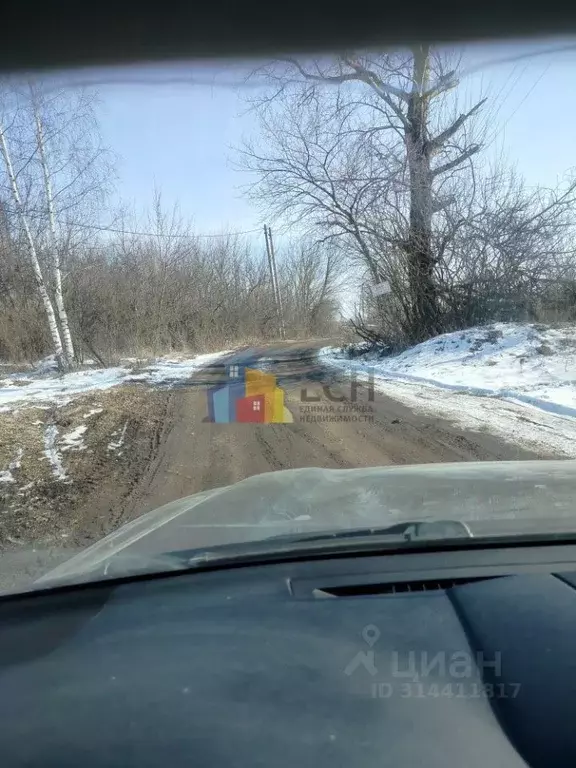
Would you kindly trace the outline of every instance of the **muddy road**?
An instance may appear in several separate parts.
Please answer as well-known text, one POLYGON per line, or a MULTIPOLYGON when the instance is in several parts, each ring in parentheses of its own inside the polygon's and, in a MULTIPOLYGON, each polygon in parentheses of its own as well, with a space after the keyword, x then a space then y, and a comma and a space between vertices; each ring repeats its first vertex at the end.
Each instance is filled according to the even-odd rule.
MULTIPOLYGON (((321 364, 316 353, 327 341, 312 343, 284 343, 240 350, 200 370, 177 386, 125 385, 103 393, 93 395, 102 410, 88 434, 95 442, 90 450, 67 456, 67 462, 76 461, 69 482, 50 481, 33 500, 17 495, 5 504, 1 522, 3 537, 0 560, 0 590, 30 584, 35 578, 140 515, 171 501, 205 490, 227 485, 259 473, 303 467, 344 468, 439 462, 554 458, 518 447, 486 432, 472 432, 438 418, 422 415, 362 383, 352 386, 349 378, 321 364), (242 423, 212 423, 208 421, 208 390, 228 381, 229 365, 253 367, 275 375, 293 422, 272 424, 242 423), (109 451, 109 435, 125 434, 125 446, 115 454, 109 451)), ((62 407, 54 412, 64 430, 69 413, 62 407)), ((68 407, 81 411, 97 403, 78 401, 68 407)))
POLYGON ((360 384, 352 388, 350 380, 321 365, 317 357, 317 347, 294 342, 242 350, 203 370, 186 384, 169 392, 164 423, 156 451, 142 477, 125 501, 121 517, 127 520, 172 500, 203 490, 232 483, 255 474, 275 470, 305 467, 341 468, 439 462, 544 458, 485 433, 466 432, 448 422, 416 414, 398 402, 360 384), (207 423, 207 389, 227 380, 226 366, 234 364, 261 369, 276 376, 278 385, 285 391, 285 403, 293 417, 293 423, 277 424, 207 423))

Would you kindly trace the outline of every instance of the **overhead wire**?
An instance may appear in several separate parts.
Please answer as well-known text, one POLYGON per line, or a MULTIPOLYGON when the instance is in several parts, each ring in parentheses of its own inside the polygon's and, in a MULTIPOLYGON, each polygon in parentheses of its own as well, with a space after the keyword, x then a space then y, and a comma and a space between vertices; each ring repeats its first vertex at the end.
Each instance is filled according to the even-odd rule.
MULTIPOLYGON (((180 233, 169 233, 144 231, 120 228, 114 225, 107 225, 91 224, 84 222, 77 222, 68 220, 64 222, 70 226, 85 229, 127 235, 146 237, 179 238, 220 238, 230 236, 236 236, 252 234, 263 231, 261 227, 256 227, 248 230, 236 231, 228 231, 209 233, 184 232, 180 233)), ((48 215, 46 211, 38 211, 37 209, 32 211, 28 210, 24 210, 24 215, 34 219, 44 218, 48 215)), ((20 215, 15 209, 10 209, 5 206, 1 206, 0 209, 13 215, 20 215)))

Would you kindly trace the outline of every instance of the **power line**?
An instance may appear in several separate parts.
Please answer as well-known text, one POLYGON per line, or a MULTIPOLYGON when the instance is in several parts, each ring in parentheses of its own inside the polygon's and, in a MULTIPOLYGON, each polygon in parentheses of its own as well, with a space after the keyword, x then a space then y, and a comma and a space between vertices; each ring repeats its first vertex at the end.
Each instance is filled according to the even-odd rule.
POLYGON ((554 46, 538 50, 538 49, 515 54, 508 56, 486 60, 474 66, 463 69, 460 73, 460 79, 476 72, 482 70, 495 66, 500 66, 507 63, 513 63, 527 59, 532 59, 537 57, 569 52, 576 53, 576 43, 571 43, 563 46, 554 46))
POLYGON ((252 82, 244 77, 236 79, 216 79, 212 77, 200 77, 183 74, 165 77, 160 76, 124 76, 92 79, 88 78, 79 79, 72 77, 66 80, 48 81, 42 85, 43 92, 60 91, 67 89, 81 89, 86 88, 140 86, 146 87, 165 86, 199 86, 204 87, 238 89, 236 88, 257 89, 262 88, 262 82, 252 82))
POLYGON ((548 71, 549 69, 549 64, 540 75, 533 83, 522 99, 500 127, 497 127, 485 143, 485 147, 491 146, 499 135, 504 131, 509 123, 524 104, 538 85, 548 71))
MULTIPOLYGON (((115 233, 117 234, 147 237, 159 237, 169 239, 217 238, 252 234, 261 231, 259 227, 248 230, 240 231, 216 233, 170 233, 150 232, 122 229, 108 225, 89 224, 80 222, 66 222, 67 224, 84 229, 115 233)), ((24 211, 25 215, 34 218, 44 218, 46 214, 43 211, 41 216, 39 211, 32 213, 29 211, 24 211)), ((17 215, 17 211, 9 210, 12 215, 17 215)), ((6 212, 6 206, 2 209, 6 212)))
POLYGON ((151 237, 178 238, 220 238, 228 236, 242 235, 251 234, 256 232, 260 232, 260 228, 255 228, 250 230, 218 233, 174 233, 176 234, 153 232, 148 232, 129 230, 125 230, 103 225, 88 224, 73 222, 72 225, 82 228, 128 235, 151 237))

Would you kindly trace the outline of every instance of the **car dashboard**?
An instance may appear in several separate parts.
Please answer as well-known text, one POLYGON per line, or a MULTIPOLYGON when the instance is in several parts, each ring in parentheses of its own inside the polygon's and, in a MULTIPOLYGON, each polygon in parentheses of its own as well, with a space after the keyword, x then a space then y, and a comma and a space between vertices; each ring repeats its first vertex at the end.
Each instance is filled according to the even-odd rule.
POLYGON ((0 746, 4 766, 238 766, 417 766, 573 766, 576 762, 576 731, 571 720, 576 707, 576 546, 552 544, 539 546, 506 546, 337 557, 221 568, 215 565, 182 573, 126 579, 5 597, 0 604, 0 746))

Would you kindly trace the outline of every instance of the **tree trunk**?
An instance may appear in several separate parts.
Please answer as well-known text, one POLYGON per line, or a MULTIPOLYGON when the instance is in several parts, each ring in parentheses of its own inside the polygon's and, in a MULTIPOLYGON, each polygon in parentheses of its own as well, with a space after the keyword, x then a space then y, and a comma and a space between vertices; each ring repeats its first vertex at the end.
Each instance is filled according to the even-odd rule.
POLYGON ((405 138, 410 180, 410 198, 409 231, 406 245, 408 280, 410 296, 410 315, 408 319, 409 333, 415 343, 439 332, 439 313, 437 293, 433 273, 435 263, 432 248, 432 177, 428 147, 427 125, 429 97, 425 95, 428 88, 429 46, 418 46, 414 51, 413 85, 408 104, 405 138))
POLYGON ((53 265, 55 300, 64 344, 64 350, 69 368, 73 366, 75 358, 74 349, 67 314, 63 300, 61 268, 52 187, 45 149, 44 132, 37 104, 32 93, 38 146, 43 175, 44 188, 47 204, 53 252, 53 265))
POLYGON ((6 139, 2 125, 0 125, 0 149, 6 168, 10 182, 13 200, 25 233, 36 283, 46 313, 54 351, 60 369, 64 371, 67 367, 67 362, 64 352, 54 310, 42 274, 33 237, 29 225, 28 220, 24 211, 6 139))

